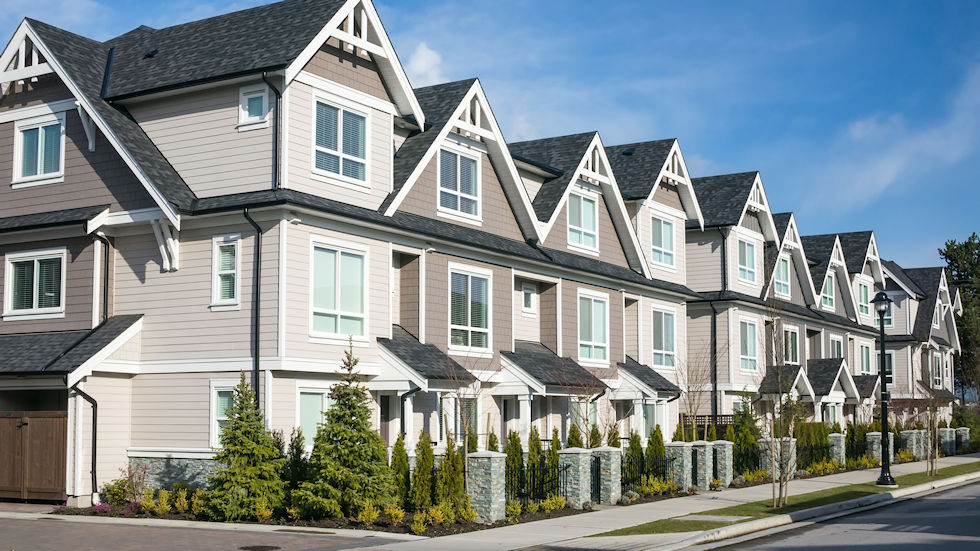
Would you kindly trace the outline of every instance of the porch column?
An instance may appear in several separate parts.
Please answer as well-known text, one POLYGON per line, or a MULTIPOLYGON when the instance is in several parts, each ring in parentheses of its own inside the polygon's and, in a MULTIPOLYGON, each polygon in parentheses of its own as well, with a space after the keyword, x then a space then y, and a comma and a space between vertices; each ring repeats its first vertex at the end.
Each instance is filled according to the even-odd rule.
POLYGON ((404 439, 405 445, 410 454, 414 454, 415 445, 417 442, 417 434, 414 425, 414 395, 410 395, 404 398, 404 428, 405 432, 404 439))
POLYGON ((531 394, 523 394, 517 396, 519 404, 519 430, 521 442, 524 449, 527 449, 530 428, 531 416, 531 394))
POLYGON ((644 420, 644 403, 643 399, 633 399, 633 414, 631 418, 631 430, 636 432, 641 437, 641 441, 644 437, 644 428, 643 424, 644 420))

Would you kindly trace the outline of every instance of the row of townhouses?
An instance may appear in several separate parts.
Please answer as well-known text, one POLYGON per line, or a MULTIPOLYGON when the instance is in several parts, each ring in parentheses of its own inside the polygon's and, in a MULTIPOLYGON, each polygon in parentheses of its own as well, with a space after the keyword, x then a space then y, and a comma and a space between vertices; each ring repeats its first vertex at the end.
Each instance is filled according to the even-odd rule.
POLYGON ((371 0, 291 0, 162 29, 143 26, 105 42, 25 18, 0 56, 0 184, 0 496, 84 500, 127 465, 139 461, 179 477, 206 471, 241 372, 254 384, 269 428, 288 434, 297 426, 311 439, 339 374, 344 350, 351 345, 373 400, 374 422, 387 444, 403 432, 411 448, 423 428, 441 446, 450 434, 516 432, 526 441, 531 427, 565 438, 572 423, 643 435, 658 424, 669 438, 682 415, 706 416, 716 423, 746 403, 762 414, 786 391, 811 405, 815 421, 868 420, 880 389, 872 297, 883 289, 895 301, 885 320, 893 399, 899 418, 913 418, 931 398, 950 406, 959 297, 941 268, 907 269, 881 258, 873 232, 802 236, 792 212, 773 213, 759 172, 693 178, 676 139, 610 146, 595 132, 507 144, 480 82, 475 79, 412 89, 371 0))

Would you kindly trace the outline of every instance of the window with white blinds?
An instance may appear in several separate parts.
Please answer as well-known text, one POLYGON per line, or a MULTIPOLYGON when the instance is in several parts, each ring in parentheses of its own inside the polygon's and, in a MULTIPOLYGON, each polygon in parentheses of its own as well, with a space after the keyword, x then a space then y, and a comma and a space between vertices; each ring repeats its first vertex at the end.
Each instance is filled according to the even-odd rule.
POLYGON ((439 153, 439 191, 438 204, 440 210, 473 218, 481 217, 479 172, 477 159, 443 149, 439 153))
POLYGON ((240 300, 239 282, 240 252, 240 234, 230 234, 213 237, 212 264, 212 306, 231 306, 238 305, 240 300))
POLYGON ((606 299, 588 295, 580 295, 578 312, 579 332, 579 360, 603 362, 608 360, 608 303, 606 299))
POLYGON ((747 321, 740 321, 740 369, 746 371, 757 371, 758 367, 757 338, 757 326, 755 322, 747 321))
POLYGON ((652 219, 652 247, 651 258, 654 263, 666 266, 674 266, 674 227, 673 222, 654 217, 652 219))
POLYGON ((573 246, 582 247, 593 250, 598 249, 597 230, 598 205, 596 199, 572 193, 568 199, 568 243, 573 246))
POLYGON ((361 251, 349 250, 317 244, 313 248, 313 266, 311 332, 316 335, 343 337, 363 337, 366 333, 366 297, 366 254, 361 251))
POLYGON ((490 346, 490 277, 458 271, 450 271, 450 345, 455 348, 479 350, 488 350, 490 346))
POLYGON ((821 303, 824 308, 831 309, 835 308, 835 286, 833 273, 828 273, 824 281, 821 296, 821 303))
POLYGON ((13 183, 37 183, 62 177, 64 157, 64 127, 65 117, 63 112, 16 122, 15 162, 13 183))
POLYGON ((65 249, 52 250, 21 253, 10 253, 6 254, 4 316, 57 314, 64 313, 65 259, 65 249))
POLYGON ((314 170, 334 175, 360 183, 365 182, 367 178, 367 116, 317 100, 315 118, 314 170))
POLYGON ((675 365, 675 313, 654 310, 653 315, 653 363, 655 367, 666 367, 673 368, 675 365))
POLYGON ((776 266, 774 282, 774 290, 776 295, 782 297, 787 298, 791 298, 790 276, 789 267, 790 263, 788 258, 783 257, 778 260, 776 266))

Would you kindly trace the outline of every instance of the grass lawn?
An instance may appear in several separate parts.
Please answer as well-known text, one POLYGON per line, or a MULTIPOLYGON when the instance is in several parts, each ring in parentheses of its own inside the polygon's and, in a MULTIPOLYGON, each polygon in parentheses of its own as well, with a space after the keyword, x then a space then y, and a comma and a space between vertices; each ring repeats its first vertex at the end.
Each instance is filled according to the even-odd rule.
MULTIPOLYGON (((790 495, 788 506, 777 509, 771 508, 771 499, 695 513, 699 515, 741 516, 750 517, 740 522, 789 513, 884 492, 889 489, 876 487, 873 482, 845 486, 797 495, 790 495)), ((653 534, 709 530, 727 525, 726 523, 699 521, 686 521, 675 518, 665 519, 599 534, 595 536, 613 536, 653 534)), ((980 471, 980 461, 939 469, 936 476, 931 477, 923 473, 918 473, 896 477, 896 481, 900 487, 906 487, 973 472, 980 471)))

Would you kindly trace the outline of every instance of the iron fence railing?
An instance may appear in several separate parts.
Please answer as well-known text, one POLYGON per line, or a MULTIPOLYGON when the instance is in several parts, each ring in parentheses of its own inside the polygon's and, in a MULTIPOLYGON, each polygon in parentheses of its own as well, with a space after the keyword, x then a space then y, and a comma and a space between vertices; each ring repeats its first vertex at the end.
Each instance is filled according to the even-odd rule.
POLYGON ((754 446, 750 447, 736 447, 733 451, 733 469, 735 474, 741 474, 761 468, 761 461, 759 449, 754 446))
POLYGON ((797 457, 797 466, 801 469, 805 469, 813 464, 831 460, 831 448, 829 444, 813 444, 811 445, 798 446, 796 451, 797 457))
POLYGON ((633 491, 638 491, 639 486, 642 484, 644 476, 660 479, 666 481, 669 475, 672 458, 656 459, 649 461, 642 457, 636 457, 624 456, 621 465, 621 488, 622 492, 633 491))
POLYGON ((556 495, 567 498, 568 476, 569 466, 554 466, 542 464, 538 466, 524 466, 520 468, 507 469, 505 475, 505 484, 507 501, 516 500, 525 505, 532 501, 540 501, 556 495))

